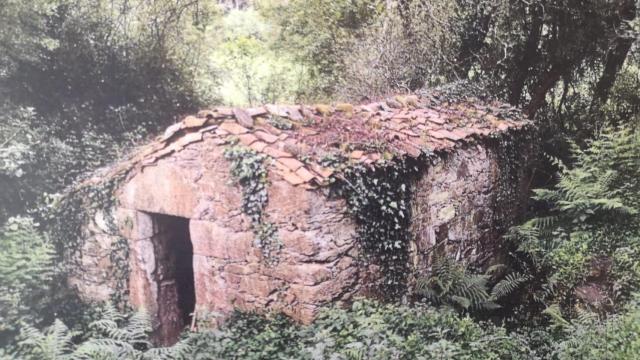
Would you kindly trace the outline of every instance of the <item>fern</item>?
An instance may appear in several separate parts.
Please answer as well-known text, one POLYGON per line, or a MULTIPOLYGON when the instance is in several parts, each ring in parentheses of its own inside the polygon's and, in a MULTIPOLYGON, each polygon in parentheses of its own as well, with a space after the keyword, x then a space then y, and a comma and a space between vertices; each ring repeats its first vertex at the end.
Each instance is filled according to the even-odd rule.
POLYGON ((507 275, 490 288, 489 283, 496 274, 507 268, 504 264, 496 264, 488 268, 484 274, 471 274, 464 264, 460 263, 449 257, 435 257, 430 274, 417 280, 416 291, 427 301, 435 305, 455 308, 466 311, 473 310, 494 310, 502 307, 496 302, 502 298, 511 294, 527 281, 531 280, 531 276, 527 274, 513 273, 507 275))
POLYGON ((153 348, 144 353, 143 358, 145 360, 171 360, 192 359, 192 355, 195 351, 188 338, 183 340, 182 340, 170 347, 153 348))
POLYGON ((516 272, 507 275, 494 286, 491 291, 491 299, 499 299, 504 297, 512 293, 523 284, 532 279, 531 275, 518 273, 516 272))
POLYGON ((16 217, 9 220, 0 230, 0 347, 20 332, 19 325, 25 323, 36 327, 45 321, 53 321, 49 318, 52 305, 51 292, 53 281, 59 273, 55 265, 55 253, 52 245, 46 241, 36 229, 35 225, 31 219, 23 217, 16 217))
POLYGON ((41 331, 28 325, 24 324, 19 338, 20 340, 18 347, 19 351, 23 357, 30 359, 51 360, 73 360, 72 353, 74 345, 72 340, 77 334, 69 330, 64 323, 59 320, 55 320, 53 325, 44 331, 41 331))
POLYGON ((487 285, 490 275, 484 275, 470 274, 467 270, 465 266, 448 257, 435 257, 433 263, 431 272, 428 277, 419 278, 417 282, 416 290, 418 294, 422 295, 424 299, 436 305, 443 305, 463 310, 480 309, 492 309, 500 307, 492 301, 487 289, 487 285))
POLYGON ((185 340, 171 347, 161 348, 153 348, 147 337, 151 329, 149 316, 143 311, 137 312, 128 317, 118 312, 112 304, 106 304, 102 313, 102 318, 89 324, 92 331, 89 338, 77 345, 72 341, 78 334, 69 330, 60 320, 56 320, 52 326, 42 331, 27 325, 23 327, 19 341, 16 355, 25 360, 119 360, 123 359, 140 360, 174 360, 189 359, 192 352, 192 346, 185 340))
POLYGON ((563 328, 571 325, 571 323, 564 318, 560 306, 557 304, 553 304, 546 308, 542 313, 549 316, 553 324, 557 327, 563 328))
MULTIPOLYGON (((541 285, 534 295, 535 300, 544 303, 572 303, 575 287, 590 281, 591 263, 598 259, 610 259, 615 264, 607 277, 612 285, 622 281, 626 285, 621 293, 613 286, 604 286, 613 290, 610 296, 621 300, 628 299, 633 292, 640 290, 640 279, 635 275, 640 264, 637 260, 620 261, 616 255, 620 248, 631 254, 640 254, 640 231, 638 214, 640 210, 640 130, 622 129, 606 129, 583 149, 575 144, 571 145, 573 160, 572 168, 558 162, 558 184, 554 188, 535 190, 534 199, 546 204, 549 210, 540 216, 512 229, 508 238, 516 243, 518 251, 526 257, 538 275, 548 277, 546 284, 541 285)), ((625 301, 618 301, 621 306, 625 301)))

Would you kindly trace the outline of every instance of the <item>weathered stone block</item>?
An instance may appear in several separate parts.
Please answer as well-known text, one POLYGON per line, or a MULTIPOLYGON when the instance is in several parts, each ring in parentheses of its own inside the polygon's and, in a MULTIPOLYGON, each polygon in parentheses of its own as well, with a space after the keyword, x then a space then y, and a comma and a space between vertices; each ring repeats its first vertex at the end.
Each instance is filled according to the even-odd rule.
POLYGON ((197 255, 201 255, 230 260, 240 260, 247 259, 251 252, 255 236, 252 232, 235 232, 231 229, 219 225, 215 222, 191 220, 189 229, 190 231, 191 241, 193 245, 193 253, 197 255))
POLYGON ((120 234, 130 240, 136 240, 147 239, 155 235, 158 230, 154 225, 151 215, 141 211, 126 209, 121 207, 116 209, 116 220, 120 234))
POLYGON ((121 203, 123 207, 148 212, 192 218, 193 212, 197 205, 199 193, 188 178, 189 172, 176 165, 160 161, 156 166, 146 168, 122 187, 121 203))

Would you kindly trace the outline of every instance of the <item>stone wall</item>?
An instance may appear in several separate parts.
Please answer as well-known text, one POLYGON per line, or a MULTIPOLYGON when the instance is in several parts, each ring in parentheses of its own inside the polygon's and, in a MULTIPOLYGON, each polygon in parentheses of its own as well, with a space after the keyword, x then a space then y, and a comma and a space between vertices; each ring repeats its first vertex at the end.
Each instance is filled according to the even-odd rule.
POLYGON ((131 255, 130 299, 133 305, 146 307, 155 318, 163 341, 171 339, 173 329, 179 327, 174 319, 166 319, 167 309, 174 300, 170 291, 161 292, 164 286, 159 253, 163 248, 161 236, 162 220, 157 214, 178 216, 189 220, 189 229, 193 250, 193 261, 197 307, 197 311, 227 314, 236 309, 270 311, 281 311, 303 322, 311 321, 321 305, 350 299, 358 290, 358 272, 355 260, 355 227, 345 210, 344 200, 328 200, 320 191, 308 191, 301 187, 294 187, 275 175, 270 178, 268 206, 265 211, 278 230, 278 237, 282 244, 276 264, 267 264, 259 248, 255 247, 250 221, 241 211, 241 189, 233 184, 229 174, 229 166, 222 154, 223 148, 205 140, 163 160, 131 178, 121 189, 118 223, 130 225, 122 233, 130 239, 131 255))
POLYGON ((530 142, 522 142, 518 148, 507 146, 499 140, 461 146, 454 152, 446 154, 435 160, 416 184, 412 201, 412 225, 411 268, 418 274, 424 273, 428 270, 434 253, 443 254, 481 266, 496 258, 500 252, 500 236, 523 214, 529 194, 528 184, 531 178, 534 144, 530 142), (513 153, 509 162, 505 162, 505 153, 513 153))
POLYGON ((76 287, 84 300, 89 301, 97 301, 102 302, 110 300, 113 290, 117 288, 116 280, 111 276, 113 272, 113 265, 111 261, 111 256, 113 249, 113 245, 118 239, 118 234, 114 234, 109 225, 107 219, 108 214, 103 211, 97 211, 83 227, 82 232, 83 243, 77 254, 75 266, 70 267, 70 274, 68 280, 71 286, 76 287))
MULTIPOLYGON (((159 342, 171 343, 186 324, 178 309, 177 284, 166 248, 173 235, 162 215, 169 215, 185 219, 193 249, 193 269, 197 312, 215 312, 223 316, 235 310, 281 311, 302 322, 310 323, 324 304, 347 302, 355 296, 367 293, 367 286, 378 275, 359 265, 356 226, 347 211, 345 200, 326 197, 324 189, 311 190, 292 185, 270 171, 268 192, 269 200, 265 212, 276 227, 282 246, 274 263, 267 263, 255 243, 250 220, 241 210, 242 192, 229 176, 229 165, 223 155, 224 148, 210 139, 205 138, 137 173, 125 182, 118 192, 119 205, 116 215, 121 234, 130 241, 130 300, 133 306, 146 308, 152 316, 159 342)), ((504 164, 505 150, 497 140, 463 144, 452 152, 438 156, 417 182, 414 189, 411 258, 411 268, 419 273, 428 269, 430 256, 441 242, 445 251, 459 259, 483 261, 496 253, 500 233, 519 214, 525 198, 530 158, 525 156, 516 164, 504 164)), ((104 256, 109 238, 101 237, 99 228, 95 224, 82 259, 85 274, 73 280, 87 297, 104 300, 112 286, 104 269, 110 266, 104 256)), ((522 148, 509 150, 531 155, 531 147, 524 142, 522 148)))

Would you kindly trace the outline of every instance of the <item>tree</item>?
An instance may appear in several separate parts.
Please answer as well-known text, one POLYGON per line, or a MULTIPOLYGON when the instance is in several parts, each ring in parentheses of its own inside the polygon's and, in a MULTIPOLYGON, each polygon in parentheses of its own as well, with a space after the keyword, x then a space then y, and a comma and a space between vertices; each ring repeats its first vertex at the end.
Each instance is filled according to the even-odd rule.
POLYGON ((198 46, 203 28, 216 10, 197 1, 177 0, 155 1, 40 0, 33 2, 4 0, 0 8, 0 91, 0 113, 3 120, 0 124, 1 164, 0 183, 8 185, 6 195, 9 199, 0 210, 0 221, 8 216, 23 213, 26 208, 34 209, 45 193, 57 192, 69 185, 83 173, 104 163, 122 152, 124 146, 130 146, 173 121, 176 115, 195 110, 203 101, 215 102, 214 98, 204 98, 196 94, 195 81, 202 55, 198 46), (19 156, 19 162, 5 160, 19 156))

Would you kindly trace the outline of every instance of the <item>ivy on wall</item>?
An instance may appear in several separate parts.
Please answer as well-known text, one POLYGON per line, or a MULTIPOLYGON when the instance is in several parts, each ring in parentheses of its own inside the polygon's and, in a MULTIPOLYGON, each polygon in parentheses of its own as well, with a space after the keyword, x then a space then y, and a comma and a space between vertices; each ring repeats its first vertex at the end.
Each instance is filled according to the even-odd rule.
POLYGON ((277 229, 275 225, 267 220, 264 211, 268 201, 268 194, 267 190, 268 180, 268 173, 264 163, 268 157, 253 150, 242 146, 235 145, 225 149, 224 156, 231 164, 230 172, 235 182, 239 184, 242 188, 242 210, 251 220, 254 233, 256 237, 256 244, 261 250, 263 255, 267 262, 272 264, 277 262, 277 254, 282 245, 277 235, 277 229))
POLYGON ((373 169, 359 164, 346 167, 341 173, 342 181, 337 183, 337 192, 346 199, 349 211, 356 221, 358 239, 364 254, 365 265, 371 264, 379 266, 382 277, 379 286, 380 293, 389 300, 398 299, 405 295, 409 269, 408 263, 410 236, 409 226, 411 222, 410 200, 411 200, 412 183, 421 172, 420 165, 426 162, 406 158, 400 159, 395 158, 378 165, 373 169))
POLYGON ((526 202, 522 195, 528 195, 528 189, 522 189, 520 181, 526 177, 522 172, 529 167, 524 165, 531 161, 528 157, 537 152, 535 148, 539 143, 534 132, 517 131, 506 134, 500 134, 494 135, 487 140, 488 144, 487 149, 495 149, 498 164, 496 184, 500 184, 494 191, 493 203, 491 207, 495 209, 493 216, 493 227, 499 232, 503 232, 515 224, 517 219, 513 215, 520 212, 514 212, 514 207, 504 207, 504 204, 522 204, 526 202), (528 144, 531 148, 524 152, 522 144, 528 144))
POLYGON ((129 276, 130 272, 129 261, 129 244, 127 239, 120 235, 113 214, 116 205, 115 191, 126 177, 126 172, 99 183, 85 186, 78 186, 68 193, 52 206, 48 216, 53 224, 51 234, 60 261, 67 272, 81 268, 82 251, 85 242, 90 235, 86 226, 94 220, 94 216, 100 211, 103 215, 104 225, 106 226, 105 233, 114 238, 109 256, 111 264, 109 278, 114 280, 115 287, 111 295, 112 303, 122 309, 128 308, 129 276))

